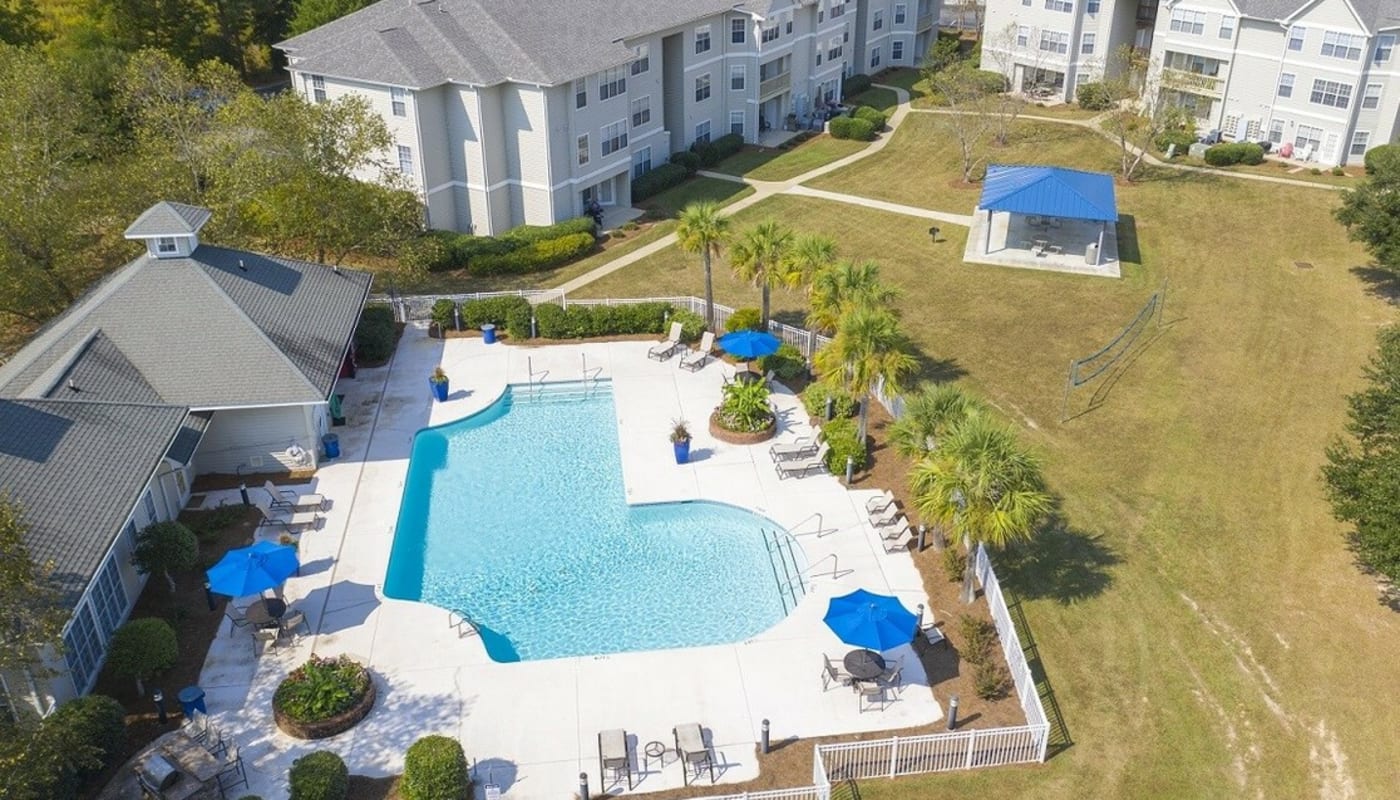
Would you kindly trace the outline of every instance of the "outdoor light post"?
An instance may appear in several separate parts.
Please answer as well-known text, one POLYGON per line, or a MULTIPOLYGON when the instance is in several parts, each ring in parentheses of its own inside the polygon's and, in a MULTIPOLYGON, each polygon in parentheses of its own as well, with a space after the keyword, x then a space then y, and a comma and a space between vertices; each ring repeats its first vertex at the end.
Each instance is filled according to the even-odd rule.
POLYGON ((163 725, 168 722, 167 712, 165 707, 163 691, 157 689, 153 694, 152 699, 156 707, 159 723, 163 725))
POLYGON ((924 551, 926 544, 926 535, 927 529, 926 525, 921 523, 918 530, 918 549, 920 552, 924 551))
POLYGON ((579 772, 579 783, 578 794, 579 800, 589 800, 589 793, 588 776, 586 772, 579 772))
POLYGON ((853 480, 854 460, 853 456, 848 456, 846 460, 845 477, 845 484, 848 488, 853 480))
POLYGON ((209 611, 216 611, 216 602, 212 592, 209 581, 205 581, 203 585, 205 596, 209 611))
POLYGON ((950 698, 948 710, 948 720, 947 727, 950 731, 955 730, 957 722, 957 716, 959 701, 957 694, 950 698))
POLYGON ((760 749, 762 754, 768 754, 770 750, 770 723, 769 719, 765 718, 762 720, 760 749))

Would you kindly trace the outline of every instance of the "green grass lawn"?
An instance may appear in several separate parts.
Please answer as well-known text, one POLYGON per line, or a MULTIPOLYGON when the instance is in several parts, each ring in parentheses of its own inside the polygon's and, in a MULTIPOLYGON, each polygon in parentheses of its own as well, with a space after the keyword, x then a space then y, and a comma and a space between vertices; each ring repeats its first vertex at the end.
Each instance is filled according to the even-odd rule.
MULTIPOLYGON (((1318 472, 1324 446, 1343 424, 1343 394, 1355 388, 1377 327, 1395 316, 1353 269, 1366 259, 1330 218, 1335 194, 1205 175, 1176 174, 1119 190, 1120 210, 1136 235, 1138 259, 1118 281, 962 264, 965 231, 945 225, 946 242, 929 244, 925 221, 807 198, 777 197, 735 215, 739 226, 768 218, 837 237, 843 256, 878 259, 886 279, 904 289, 899 304, 929 375, 955 376, 992 401, 1045 455, 1049 480, 1062 501, 1062 524, 1003 575, 1020 602, 1068 731, 1047 765, 862 783, 861 794, 874 800, 959 796, 1060 798, 1111 797, 1381 797, 1393 793, 1400 709, 1388 701, 1400 683, 1400 616, 1377 603, 1373 583, 1357 571, 1321 494, 1318 472), (1122 367, 1074 396, 1072 409, 1083 412, 1096 393, 1101 403, 1065 424, 1058 423, 1066 365, 1106 343, 1166 278, 1170 280, 1163 330, 1144 337, 1122 367)), ((971 196, 948 188, 948 164, 917 120, 867 166, 893 151, 903 155, 856 180, 846 170, 841 189, 952 210, 970 209, 971 196)), ((588 286, 579 296, 701 293, 699 260, 670 249, 588 286)), ((1018 161, 1048 150, 1071 166, 1102 167, 1113 151, 1071 138, 1018 149, 1018 161)), ((735 280, 721 262, 715 294, 727 304, 754 304, 758 293, 735 280)), ((773 302, 779 319, 800 319, 803 296, 779 290, 773 302)))
POLYGON ((753 189, 738 182, 697 176, 636 205, 648 211, 651 216, 673 218, 689 203, 702 200, 711 200, 724 205, 734 202, 753 193, 753 189))
POLYGON ((868 143, 859 141, 836 139, 823 133, 790 149, 747 147, 742 151, 720 163, 713 171, 765 181, 783 181, 845 157, 866 147, 868 143))
POLYGON ((843 102, 847 105, 854 106, 870 106, 888 115, 892 113, 898 104, 898 96, 894 91, 882 88, 873 87, 863 92, 845 98, 843 102))

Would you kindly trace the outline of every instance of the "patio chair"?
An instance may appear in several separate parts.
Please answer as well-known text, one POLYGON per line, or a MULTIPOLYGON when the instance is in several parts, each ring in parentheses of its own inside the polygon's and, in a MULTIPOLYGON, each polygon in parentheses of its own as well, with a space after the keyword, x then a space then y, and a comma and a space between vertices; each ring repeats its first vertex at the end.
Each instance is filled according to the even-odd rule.
POLYGON ((852 679, 850 675, 837 668, 832 662, 829 656, 823 653, 823 663, 822 682, 824 691, 829 690, 832 685, 847 686, 852 686, 852 679))
POLYGON ((815 454, 809 457, 792 461, 775 461, 775 468, 780 479, 795 476, 804 477, 813 470, 826 471, 825 457, 828 446, 824 441, 815 454))
POLYGON ((894 506, 895 500, 893 495, 888 491, 883 491, 881 495, 867 500, 866 507, 868 514, 875 514, 884 512, 894 506))
POLYGON ((888 507, 878 512, 869 512, 868 517, 872 525, 877 529, 891 526, 897 524, 902 515, 898 508, 892 502, 888 507))
POLYGON ((897 696, 902 694, 902 666, 896 666, 892 670, 888 670, 877 679, 876 684, 888 690, 893 690, 897 696))
POLYGON ((694 372, 704 367, 710 358, 715 338, 712 332, 706 330, 697 349, 683 357, 679 364, 680 368, 694 372))
POLYGON ((309 624, 304 613, 299 610, 293 610, 283 615, 279 622, 279 635, 293 635, 300 629, 309 633, 309 624))
POLYGON ((275 646, 278 640, 279 632, 278 628, 259 628, 253 631, 253 652, 255 657, 267 648, 275 646))
POLYGON ((206 714, 195 709, 182 725, 180 731, 193 741, 202 743, 208 738, 210 727, 208 718, 206 714))
POLYGON ((663 361, 672 356, 680 344, 683 327, 682 322, 672 322, 667 338, 654 344, 648 351, 648 357, 663 361))
POLYGON ((931 646, 948 641, 944 633, 934 622, 930 622, 929 624, 921 628, 916 634, 913 641, 917 642, 921 639, 931 646))
POLYGON ((248 781, 239 750, 236 745, 231 744, 223 758, 220 771, 217 776, 221 794, 231 788, 239 785, 248 786, 248 781))
POLYGON ((225 616, 231 622, 230 633, 232 637, 236 631, 240 629, 251 627, 253 624, 252 620, 248 619, 246 615, 246 608, 238 608, 238 617, 225 611, 225 616))
POLYGON ((770 447, 770 456, 774 462, 790 459, 809 457, 816 454, 820 447, 819 443, 811 436, 803 436, 789 443, 776 443, 770 447))
POLYGON ((705 744, 701 727, 698 723, 687 723, 673 727, 673 736, 678 756, 683 768, 683 785, 688 786, 691 779, 700 775, 702 770, 709 769, 712 785, 716 780, 714 760, 709 749, 705 744), (693 768, 695 772, 693 777, 690 773, 693 768))
POLYGON ((275 509, 281 507, 292 509, 307 507, 324 508, 325 504, 325 499, 323 495, 316 493, 299 493, 290 489, 281 489, 277 487, 269 480, 265 480, 264 489, 271 497, 271 508, 275 509))
POLYGON ((762 379, 763 385, 771 387, 773 383, 776 373, 773 369, 767 370, 762 379))
POLYGON ((887 553, 896 552, 903 546, 908 537, 912 532, 907 519, 901 517, 900 523, 879 529, 883 546, 887 553))
POLYGON ((232 743, 219 728, 211 724, 208 727, 208 734, 205 739, 201 743, 206 751, 215 756, 220 757, 226 754, 229 748, 232 743))
POLYGON ((863 682, 857 685, 858 707, 861 714, 867 709, 867 705, 873 706, 877 701, 882 712, 887 701, 886 692, 888 687, 884 683, 876 682, 863 682))
POLYGON ((255 501, 254 504, 262 514, 264 524, 278 525, 289 533, 297 533, 309 526, 315 526, 320 520, 320 515, 313 511, 300 511, 292 510, 288 517, 281 517, 268 505, 260 501, 255 501))
POLYGON ((633 774, 627 747, 627 734, 625 729, 610 729, 598 733, 598 747, 600 774, 600 780, 605 788, 611 785, 608 781, 608 771, 613 774, 613 782, 617 780, 620 773, 625 773, 629 790, 633 789, 633 774))

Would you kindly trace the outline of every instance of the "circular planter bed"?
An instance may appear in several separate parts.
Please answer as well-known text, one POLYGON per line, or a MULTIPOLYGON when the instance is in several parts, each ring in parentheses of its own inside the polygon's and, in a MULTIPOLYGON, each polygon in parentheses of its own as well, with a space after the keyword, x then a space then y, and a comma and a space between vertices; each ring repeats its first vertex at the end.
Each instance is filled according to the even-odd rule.
POLYGON ((373 679, 364 666, 343 656, 335 659, 323 659, 313 656, 311 660, 291 673, 278 687, 273 700, 274 719, 279 729, 291 736, 302 739, 321 739, 336 735, 353 727, 369 713, 375 703, 377 692, 373 679), (324 698, 338 694, 338 700, 329 702, 324 698), (339 692, 329 687, 339 687, 339 692))
POLYGON ((726 443, 740 445, 752 445, 771 439, 775 435, 777 427, 776 417, 770 417, 767 426, 757 431, 750 432, 732 431, 720 425, 718 410, 709 417, 709 432, 718 440, 726 443))

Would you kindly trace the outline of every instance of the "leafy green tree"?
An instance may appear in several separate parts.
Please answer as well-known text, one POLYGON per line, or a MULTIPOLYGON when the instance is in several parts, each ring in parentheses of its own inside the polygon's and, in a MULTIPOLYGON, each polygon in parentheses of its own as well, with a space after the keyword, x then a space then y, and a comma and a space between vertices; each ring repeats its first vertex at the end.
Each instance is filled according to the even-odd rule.
POLYGON ((714 330, 712 259, 718 256, 729 238, 730 222, 720 212, 721 206, 715 201, 703 200, 690 203, 682 209, 676 231, 679 247, 688 253, 701 255, 703 264, 705 295, 705 323, 707 329, 714 330))
POLYGON ((890 426, 890 440, 896 451, 907 458, 918 459, 936 451, 940 442, 969 417, 987 412, 984 404, 954 384, 924 384, 918 392, 905 396, 903 415, 890 426))
POLYGON ((23 46, 39 43, 49 38, 40 23, 39 9, 33 0, 0 0, 0 43, 23 46))
MULTIPOLYGON (((909 475, 914 504, 924 518, 962 536, 970 551, 978 542, 999 548, 1031 538, 1052 507, 1052 497, 1046 492, 1040 460, 1019 442, 1014 432, 984 413, 968 417, 941 441, 937 450, 917 463, 909 475)), ((974 576, 975 559, 969 558, 963 589, 963 601, 971 603, 975 595, 974 576)))
POLYGON ((945 35, 940 33, 930 47, 921 68, 927 74, 940 72, 962 59, 960 43, 960 37, 956 35, 945 35))
POLYGON ((123 49, 132 51, 149 48, 165 51, 191 66, 209 56, 218 44, 214 34, 214 19, 209 5, 198 0, 93 0, 94 12, 102 18, 107 33, 115 44, 123 49))
POLYGON ((816 271, 809 281, 809 310, 806 323, 820 332, 832 332, 836 330, 842 317, 852 309, 861 305, 888 306, 898 297, 898 290, 880 282, 878 265, 872 261, 857 262, 845 260, 816 271))
POLYGON ((761 292, 760 325, 762 330, 766 330, 770 315, 770 294, 772 288, 794 285, 797 276, 787 269, 793 241, 793 232, 774 221, 768 220, 745 230, 730 248, 730 261, 736 276, 757 286, 761 292))
POLYGON ((849 393, 860 400, 858 437, 863 447, 867 443, 869 407, 873 393, 880 387, 887 396, 897 396, 902 392, 904 379, 918 366, 910 342, 900 328, 898 317, 890 308, 878 306, 860 305, 852 308, 842 316, 833 341, 815 354, 814 363, 824 382, 849 393))
POLYGON ((819 234, 799 234, 794 239, 790 247, 784 269, 788 274, 790 284, 810 286, 813 277, 824 270, 828 269, 835 263, 837 254, 837 244, 833 238, 819 234))
POLYGON ((145 692, 144 682, 173 666, 178 658, 178 643, 175 631, 164 619, 149 617, 130 621, 116 630, 109 645, 107 664, 119 676, 131 678, 136 681, 138 693, 144 696, 145 692))
POLYGON ((59 593, 50 580, 55 567, 51 563, 35 564, 23 539, 28 530, 19 507, 0 494, 0 621, 0 672, 10 673, 26 670, 37 673, 42 671, 41 653, 46 648, 60 649, 62 629, 70 613, 61 605, 59 593))
POLYGON ((1340 207, 1334 211, 1336 219, 1347 228, 1349 238, 1365 246, 1378 267, 1395 274, 1400 274, 1400 166, 1386 161, 1379 161, 1369 176, 1355 188, 1342 193, 1340 207))
POLYGON ((156 522, 137 533, 131 561, 142 574, 163 574, 173 595, 177 588, 171 573, 193 569, 198 563, 198 539, 188 527, 177 521, 156 522))
POLYGON ((309 31, 368 6, 373 0, 296 0, 288 29, 289 35, 298 35, 309 31))

